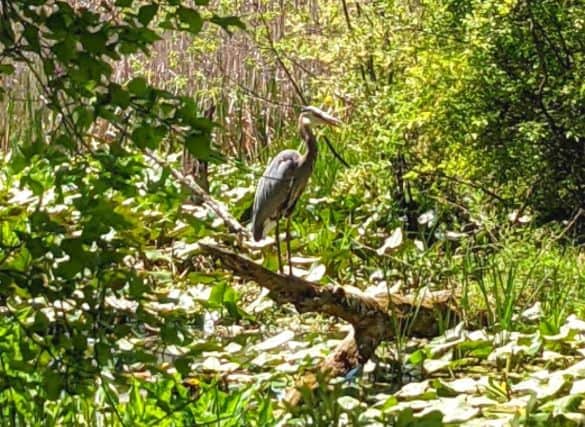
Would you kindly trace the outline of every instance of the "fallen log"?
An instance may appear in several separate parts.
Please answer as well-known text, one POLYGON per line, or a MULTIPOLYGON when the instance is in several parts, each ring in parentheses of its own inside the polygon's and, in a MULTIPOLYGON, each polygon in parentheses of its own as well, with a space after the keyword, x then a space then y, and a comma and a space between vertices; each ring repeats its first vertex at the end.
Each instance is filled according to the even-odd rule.
POLYGON ((201 247, 203 252, 221 261, 224 266, 243 279, 252 281, 269 290, 268 296, 280 305, 288 303, 293 304, 299 313, 312 312, 326 314, 345 320, 353 326, 353 330, 327 358, 317 367, 317 371, 307 373, 298 383, 296 388, 289 391, 285 400, 288 405, 296 405, 300 399, 299 387, 315 388, 318 384, 317 376, 333 377, 344 375, 354 368, 367 362, 382 341, 394 339, 397 333, 414 337, 432 337, 439 333, 438 317, 453 319, 459 317, 450 292, 430 293, 416 297, 412 296, 390 295, 383 298, 369 296, 359 291, 349 290, 339 286, 325 285, 309 282, 297 277, 282 275, 271 271, 251 260, 235 253, 229 249, 221 246, 201 243, 201 247))

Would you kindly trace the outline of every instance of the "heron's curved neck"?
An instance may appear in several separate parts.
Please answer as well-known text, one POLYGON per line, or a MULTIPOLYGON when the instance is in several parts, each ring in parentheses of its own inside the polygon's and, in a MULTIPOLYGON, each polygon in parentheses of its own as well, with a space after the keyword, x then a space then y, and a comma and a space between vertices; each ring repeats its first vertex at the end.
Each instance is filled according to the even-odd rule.
POLYGON ((308 119, 301 116, 299 123, 299 130, 301 137, 307 146, 307 151, 306 156, 307 160, 313 161, 316 159, 318 152, 318 148, 316 138, 312 132, 310 123, 308 119))

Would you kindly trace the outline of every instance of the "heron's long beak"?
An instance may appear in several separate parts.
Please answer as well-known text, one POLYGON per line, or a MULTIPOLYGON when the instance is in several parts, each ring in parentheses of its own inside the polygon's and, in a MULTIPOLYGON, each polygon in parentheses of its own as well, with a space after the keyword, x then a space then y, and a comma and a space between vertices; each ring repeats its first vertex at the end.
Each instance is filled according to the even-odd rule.
POLYGON ((316 119, 322 123, 334 126, 338 126, 342 124, 342 121, 317 107, 311 106, 304 106, 302 109, 303 113, 309 113, 312 117, 316 119))
MULTIPOLYGON (((339 119, 319 109, 319 114, 318 116, 321 121, 326 124, 333 126, 340 126, 343 122, 339 119)), ((328 147, 336 159, 346 167, 350 167, 346 160, 336 151, 328 138, 324 135, 324 139, 328 147)))
POLYGON ((327 113, 323 112, 322 111, 319 118, 325 123, 334 126, 340 126, 343 122, 339 119, 327 113))

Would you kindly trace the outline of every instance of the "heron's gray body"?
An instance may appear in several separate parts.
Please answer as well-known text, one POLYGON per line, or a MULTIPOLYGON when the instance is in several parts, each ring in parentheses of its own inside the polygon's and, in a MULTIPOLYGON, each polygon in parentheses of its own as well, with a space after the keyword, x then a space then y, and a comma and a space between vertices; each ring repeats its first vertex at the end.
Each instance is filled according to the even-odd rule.
POLYGON ((281 218, 290 216, 300 196, 304 190, 314 167, 317 147, 310 147, 306 155, 301 155, 298 151, 289 149, 281 152, 272 159, 259 182, 254 201, 252 223, 253 236, 256 241, 261 240, 269 230, 273 224, 281 218))

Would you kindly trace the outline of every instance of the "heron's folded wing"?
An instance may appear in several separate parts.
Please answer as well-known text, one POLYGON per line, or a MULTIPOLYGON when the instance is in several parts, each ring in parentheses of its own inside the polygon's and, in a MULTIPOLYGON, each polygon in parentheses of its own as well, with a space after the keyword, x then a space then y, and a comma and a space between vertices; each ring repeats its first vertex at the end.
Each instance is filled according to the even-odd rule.
POLYGON ((259 182, 255 197, 253 212, 253 224, 254 230, 264 226, 265 221, 271 218, 280 216, 281 212, 286 206, 291 194, 291 187, 293 183, 294 172, 298 169, 300 155, 297 151, 291 150, 285 150, 277 155, 272 161, 267 168, 259 182))

